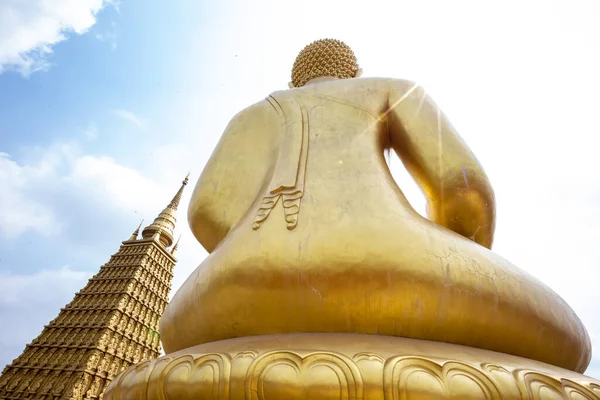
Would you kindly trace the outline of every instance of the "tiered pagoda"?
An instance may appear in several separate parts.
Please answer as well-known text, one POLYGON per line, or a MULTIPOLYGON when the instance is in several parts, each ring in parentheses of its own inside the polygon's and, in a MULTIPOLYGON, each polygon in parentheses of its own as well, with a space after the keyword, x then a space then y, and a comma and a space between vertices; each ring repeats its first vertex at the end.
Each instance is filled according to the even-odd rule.
POLYGON ((177 193, 168 205, 149 226, 145 227, 139 237, 141 225, 108 261, 59 313, 10 365, 6 366, 0 378, 0 399, 101 399, 105 387, 123 370, 142 361, 157 358, 161 353, 158 329, 158 321, 167 304, 176 259, 175 254, 178 244, 173 239, 177 210, 184 188, 188 181, 186 177, 177 193))

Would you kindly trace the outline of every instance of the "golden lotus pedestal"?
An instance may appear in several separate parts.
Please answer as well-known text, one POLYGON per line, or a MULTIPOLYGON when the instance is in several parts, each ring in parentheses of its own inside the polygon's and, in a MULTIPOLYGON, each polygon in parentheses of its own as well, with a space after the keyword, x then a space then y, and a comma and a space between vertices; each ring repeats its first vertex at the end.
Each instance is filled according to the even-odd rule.
POLYGON ((423 399, 600 399, 600 381, 565 369, 515 356, 452 344, 396 337, 374 335, 323 333, 299 333, 245 337, 203 344, 134 366, 120 375, 105 392, 104 399, 114 400, 143 399, 237 399, 292 400, 359 399, 370 400, 423 399))

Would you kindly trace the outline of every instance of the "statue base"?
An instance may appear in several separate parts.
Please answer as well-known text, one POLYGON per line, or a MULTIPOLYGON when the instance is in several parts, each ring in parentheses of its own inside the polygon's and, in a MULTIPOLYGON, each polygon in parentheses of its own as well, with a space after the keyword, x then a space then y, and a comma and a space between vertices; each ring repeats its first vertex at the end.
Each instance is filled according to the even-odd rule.
POLYGON ((600 399, 600 382, 578 373, 543 363, 515 356, 452 344, 378 335, 319 333, 300 333, 246 337, 203 344, 139 364, 123 372, 113 381, 104 394, 104 400, 153 399, 183 399, 305 400, 346 399, 350 400, 451 399, 600 399))

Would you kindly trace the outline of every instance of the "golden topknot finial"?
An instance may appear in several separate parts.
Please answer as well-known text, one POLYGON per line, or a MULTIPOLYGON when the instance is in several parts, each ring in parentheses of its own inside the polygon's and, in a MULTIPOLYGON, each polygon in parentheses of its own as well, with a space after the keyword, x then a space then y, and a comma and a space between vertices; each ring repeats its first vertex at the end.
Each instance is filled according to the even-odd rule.
POLYGON ((308 45, 300 52, 295 61, 292 70, 292 83, 294 87, 300 87, 306 84, 310 80, 318 77, 329 76, 337 77, 342 79, 355 78, 359 69, 356 57, 350 47, 341 41, 333 39, 320 39, 308 45))

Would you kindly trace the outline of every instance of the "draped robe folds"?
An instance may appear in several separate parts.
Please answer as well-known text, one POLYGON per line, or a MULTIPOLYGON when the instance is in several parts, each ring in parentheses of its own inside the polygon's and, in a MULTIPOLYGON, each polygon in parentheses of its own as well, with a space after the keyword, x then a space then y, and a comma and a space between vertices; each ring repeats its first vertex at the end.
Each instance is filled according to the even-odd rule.
POLYGON ((274 173, 268 188, 268 192, 263 198, 253 225, 253 229, 257 230, 268 217, 281 197, 284 210, 287 227, 290 231, 295 228, 298 222, 298 216, 300 209, 300 205, 304 192, 304 186, 309 143, 309 124, 307 111, 296 96, 280 96, 273 94, 266 99, 278 114, 281 125, 281 132, 284 136, 279 152, 274 173))

